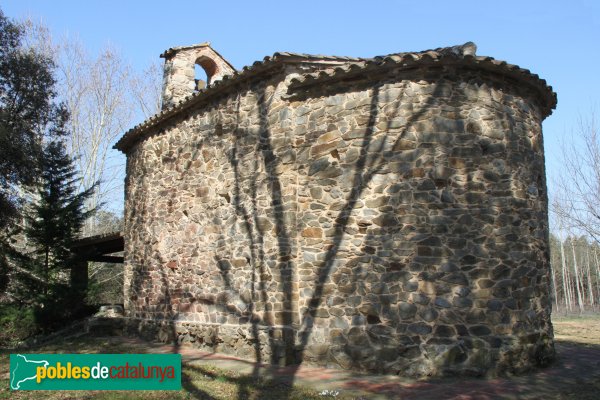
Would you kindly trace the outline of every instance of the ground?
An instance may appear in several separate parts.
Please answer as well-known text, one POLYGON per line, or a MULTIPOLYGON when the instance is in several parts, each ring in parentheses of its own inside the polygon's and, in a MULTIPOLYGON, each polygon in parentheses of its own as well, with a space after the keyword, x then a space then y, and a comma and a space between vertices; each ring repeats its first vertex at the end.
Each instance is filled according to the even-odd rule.
MULTIPOLYGON (((596 399, 600 397, 600 316, 580 317, 553 317, 558 361, 551 367, 520 376, 491 379, 459 379, 413 380, 390 376, 362 375, 345 371, 303 367, 299 369, 287 368, 274 369, 223 355, 206 353, 187 347, 177 348, 183 357, 182 390, 176 393, 164 391, 130 392, 12 392, 8 387, 9 355, 14 349, 3 349, 0 358, 0 399, 18 399, 41 398, 50 400, 59 399, 291 399, 324 399, 328 398, 347 399, 499 399, 596 399)), ((88 337, 58 341, 26 351, 31 352, 131 353, 152 352, 172 352, 174 347, 128 338, 92 338, 88 337)))

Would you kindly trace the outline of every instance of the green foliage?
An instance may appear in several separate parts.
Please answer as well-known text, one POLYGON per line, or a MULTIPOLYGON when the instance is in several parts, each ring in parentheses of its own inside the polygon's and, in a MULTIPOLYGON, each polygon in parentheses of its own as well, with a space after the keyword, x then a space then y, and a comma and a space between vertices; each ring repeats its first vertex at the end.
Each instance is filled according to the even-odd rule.
POLYGON ((63 142, 53 141, 46 145, 41 162, 41 176, 34 201, 26 215, 27 224, 24 231, 26 236, 35 248, 33 255, 33 269, 49 283, 52 279, 51 272, 68 267, 72 256, 70 250, 71 245, 77 239, 86 219, 92 215, 94 210, 84 211, 84 202, 92 196, 97 184, 83 192, 78 192, 78 182, 72 159, 67 155, 63 142))
POLYGON ((34 310, 30 307, 20 307, 14 304, 0 304, 0 346, 10 346, 38 332, 34 317, 34 310))
POLYGON ((48 294, 41 297, 41 301, 33 307, 33 314, 36 328, 43 332, 50 332, 61 328, 67 325, 71 322, 85 317, 96 311, 95 307, 87 305, 81 302, 81 295, 67 285, 55 284, 52 291, 48 294))
POLYGON ((0 290, 3 292, 14 283, 21 293, 11 293, 9 298, 22 304, 28 304, 35 299, 35 294, 41 283, 29 259, 23 254, 22 250, 14 247, 15 238, 20 232, 16 223, 22 209, 23 201, 19 193, 25 186, 34 184, 40 173, 44 140, 61 137, 65 134, 65 124, 69 117, 65 107, 57 102, 56 81, 54 77, 55 64, 50 56, 26 45, 24 26, 6 17, 0 9, 0 290), (23 268, 14 270, 15 261, 23 268), (33 287, 34 293, 28 292, 33 287))
POLYGON ((68 115, 64 106, 56 103, 56 82, 53 74, 55 66, 53 60, 47 55, 27 47, 23 43, 24 30, 22 26, 6 18, 0 9, 0 229, 4 229, 18 213, 20 203, 15 189, 22 185, 30 184, 35 180, 39 167, 39 161, 44 137, 57 137, 65 134, 65 125, 68 115))
POLYGON ((96 185, 83 192, 78 192, 78 181, 72 159, 67 155, 63 142, 51 141, 45 147, 42 154, 40 177, 35 190, 32 203, 28 206, 25 216, 26 224, 24 232, 30 246, 33 250, 21 259, 21 270, 29 272, 17 274, 24 296, 34 300, 36 321, 39 327, 45 330, 57 328, 67 322, 84 314, 85 310, 81 295, 70 289, 66 284, 68 277, 66 269, 71 267, 75 261, 70 248, 79 235, 85 221, 95 210, 84 211, 84 203, 92 195, 96 185))
POLYGON ((119 264, 99 263, 95 263, 98 270, 88 283, 88 288, 86 300, 87 304, 119 304, 123 303, 123 266, 119 264))
POLYGON ((68 269, 73 263, 70 247, 77 238, 84 222, 95 210, 84 212, 84 202, 92 196, 97 184, 82 193, 78 193, 79 183, 72 160, 67 154, 60 138, 65 135, 68 115, 64 106, 56 101, 56 81, 54 77, 55 64, 50 55, 28 46, 24 38, 25 31, 23 26, 8 19, 0 9, 0 289, 9 293, 3 300, 10 300, 21 306, 27 306, 29 311, 27 321, 34 321, 37 328, 50 329, 57 327, 85 312, 82 294, 68 289, 68 269), (26 198, 21 194, 25 188, 32 188, 32 195, 26 198), (20 228, 20 220, 16 216, 23 217, 24 227, 20 228))

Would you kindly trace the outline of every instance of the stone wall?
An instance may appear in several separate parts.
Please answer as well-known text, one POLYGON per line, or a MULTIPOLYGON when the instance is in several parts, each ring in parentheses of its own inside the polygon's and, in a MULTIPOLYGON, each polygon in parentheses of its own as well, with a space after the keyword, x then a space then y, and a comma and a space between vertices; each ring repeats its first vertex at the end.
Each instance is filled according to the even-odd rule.
POLYGON ((165 340, 176 340, 219 351, 281 364, 304 362, 410 375, 479 374, 522 370, 547 363, 554 355, 550 320, 547 203, 541 125, 543 117, 534 90, 489 72, 452 66, 401 71, 390 69, 338 85, 317 85, 295 92, 287 87, 298 67, 289 66, 268 78, 243 84, 235 91, 174 117, 136 144, 128 153, 126 196, 126 307, 130 330, 165 340))
MULTIPOLYGON (((274 118, 285 113, 281 101, 277 107, 271 99, 276 89, 278 99, 287 88, 276 79, 238 95, 232 95, 189 116, 175 121, 162 133, 146 139, 128 155, 126 195, 126 308, 128 316, 138 319, 194 322, 198 332, 208 332, 197 344, 215 345, 228 338, 229 347, 218 347, 221 351, 245 354, 241 344, 231 344, 232 336, 216 333, 230 330, 249 343, 247 347, 254 353, 256 337, 260 337, 264 352, 270 355, 281 332, 292 332, 290 317, 298 323, 297 284, 292 284, 294 259, 297 255, 295 244, 295 180, 292 160, 284 155, 290 148, 292 133, 285 129, 290 123, 285 117, 279 124, 280 128, 269 133, 265 126, 274 118), (283 161, 276 171, 271 170, 275 156, 283 161), (286 240, 275 228, 283 225, 289 236, 286 240), (270 342, 262 340, 264 331, 269 331, 270 342), (272 325, 279 332, 274 335, 272 325)), ((162 324, 161 331, 146 321, 139 327, 165 339, 174 337, 173 324, 162 324)))

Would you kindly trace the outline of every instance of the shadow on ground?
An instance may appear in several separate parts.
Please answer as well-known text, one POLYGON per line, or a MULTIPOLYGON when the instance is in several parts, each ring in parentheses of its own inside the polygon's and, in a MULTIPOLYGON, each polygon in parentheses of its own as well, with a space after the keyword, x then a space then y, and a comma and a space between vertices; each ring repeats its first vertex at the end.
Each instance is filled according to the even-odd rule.
MULTIPOLYGON (((182 391, 178 393, 158 392, 144 392, 139 398, 250 399, 300 399, 332 398, 320 394, 325 390, 340 393, 335 398, 342 399, 536 399, 598 399, 600 392, 600 344, 579 342, 575 340, 558 340, 556 346, 558 357, 556 362, 550 367, 519 376, 488 379, 466 378, 450 378, 423 380, 414 380, 393 376, 361 374, 349 371, 301 366, 274 368, 270 366, 216 353, 203 352, 191 347, 183 346, 177 349, 184 362, 182 374, 182 391)), ((110 337, 112 338, 82 338, 58 341, 36 348, 26 349, 27 352, 43 352, 120 353, 173 353, 173 346, 148 342, 139 339, 110 337)), ((0 392, 0 398, 31 398, 32 392, 9 392, 8 387, 8 355, 15 349, 1 349, 0 376, 3 382, 0 392)), ((137 398, 130 392, 122 397, 118 393, 86 392, 79 398, 137 398)), ((65 392, 37 392, 36 396, 47 399, 64 398, 65 392)))

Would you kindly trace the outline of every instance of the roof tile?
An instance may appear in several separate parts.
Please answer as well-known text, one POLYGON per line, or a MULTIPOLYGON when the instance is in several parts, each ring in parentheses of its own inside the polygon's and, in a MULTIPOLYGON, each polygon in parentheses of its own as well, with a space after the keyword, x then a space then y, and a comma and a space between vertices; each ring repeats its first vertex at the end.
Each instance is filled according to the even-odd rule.
MULTIPOLYGON (((476 45, 470 41, 462 45, 415 52, 396 53, 370 58, 360 58, 333 56, 314 55, 286 52, 276 52, 271 56, 267 56, 261 61, 256 61, 252 65, 243 67, 241 71, 237 71, 212 84, 208 87, 187 97, 172 107, 164 110, 127 131, 114 147, 126 153, 146 130, 161 123, 186 108, 191 106, 202 99, 206 99, 232 86, 239 81, 268 70, 277 65, 284 63, 331 63, 332 67, 295 77, 290 80, 290 89, 305 88, 326 80, 333 80, 381 68, 412 66, 416 64, 426 64, 445 62, 453 64, 460 64, 475 65, 528 83, 537 88, 545 100, 544 112, 549 115, 556 106, 556 95, 543 79, 526 69, 489 57, 475 56, 476 45)), ((184 48, 177 47, 167 50, 164 54, 184 48)), ((210 45, 206 43, 199 45, 210 45)))

